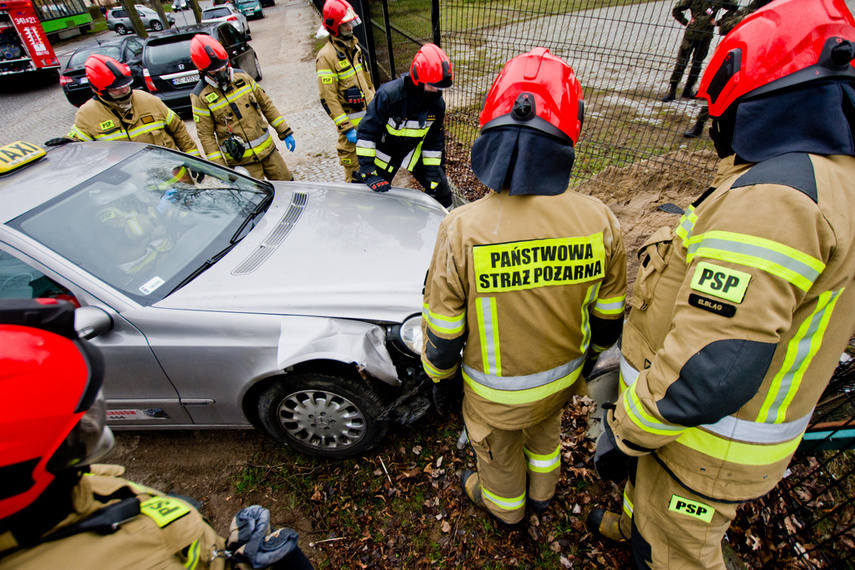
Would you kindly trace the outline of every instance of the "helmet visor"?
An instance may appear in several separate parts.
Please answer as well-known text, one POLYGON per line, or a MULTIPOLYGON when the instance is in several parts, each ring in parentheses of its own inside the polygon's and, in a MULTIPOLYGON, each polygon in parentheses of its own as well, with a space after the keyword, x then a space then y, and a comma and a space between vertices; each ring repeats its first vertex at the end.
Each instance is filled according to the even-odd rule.
POLYGON ((94 402, 58 448, 47 464, 47 470, 54 473, 65 469, 92 464, 107 455, 113 449, 114 441, 112 432, 106 425, 106 403, 103 392, 99 390, 94 402))

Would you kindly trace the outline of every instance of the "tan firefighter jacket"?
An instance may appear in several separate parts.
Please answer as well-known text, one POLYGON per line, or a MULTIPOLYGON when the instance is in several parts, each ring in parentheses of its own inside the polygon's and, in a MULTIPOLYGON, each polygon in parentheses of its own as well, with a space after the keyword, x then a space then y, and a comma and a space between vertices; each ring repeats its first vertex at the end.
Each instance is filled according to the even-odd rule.
POLYGON ((155 96, 145 92, 132 90, 132 110, 128 115, 123 116, 96 97, 84 103, 76 113, 75 121, 67 137, 82 141, 129 141, 156 145, 174 149, 199 157, 200 153, 180 117, 155 96))
POLYGON ((503 429, 521 429, 542 421, 566 403, 588 353, 605 349, 617 340, 623 318, 626 289, 626 257, 617 219, 599 200, 567 191, 557 196, 490 194, 475 203, 452 210, 442 222, 426 283, 422 326, 425 342, 422 357, 424 369, 436 382, 456 374, 462 358, 466 410, 490 425, 503 429))
POLYGON ((104 465, 92 465, 90 474, 84 475, 76 488, 72 492, 73 512, 47 534, 52 533, 88 517, 101 508, 127 498, 136 496, 141 503, 141 514, 120 525, 115 533, 102 535, 96 532, 83 532, 61 539, 42 543, 30 548, 19 549, 12 531, 0 535, 0 569, 31 570, 55 569, 72 567, 97 569, 154 568, 182 570, 186 568, 207 569, 225 569, 224 558, 212 559, 212 549, 223 550, 224 542, 196 509, 176 497, 164 495, 153 489, 132 483, 119 477, 125 471, 122 466, 104 465))
POLYGON ((316 66, 321 103, 341 135, 357 127, 365 113, 367 106, 374 97, 375 91, 364 56, 356 38, 346 41, 330 36, 317 55, 316 66), (359 104, 348 104, 346 96, 346 91, 358 88, 365 100, 359 104))
POLYGON ((241 165, 262 160, 276 150, 275 142, 268 130, 268 124, 275 129, 281 140, 292 133, 285 120, 262 88, 249 75, 235 68, 233 80, 225 94, 202 79, 191 94, 192 110, 198 136, 208 160, 229 166, 241 165), (242 160, 236 161, 228 156, 220 146, 232 133, 241 139, 245 148, 242 160))
POLYGON ((683 484, 699 495, 717 500, 738 502, 756 498, 768 492, 782 477, 810 419, 813 408, 829 380, 855 326, 855 157, 793 153, 755 164, 734 165, 733 156, 721 162, 715 184, 688 209, 674 231, 664 228, 653 235, 639 252, 641 262, 633 293, 632 310, 623 332, 621 378, 626 386, 609 420, 621 450, 633 456, 651 452, 683 484))

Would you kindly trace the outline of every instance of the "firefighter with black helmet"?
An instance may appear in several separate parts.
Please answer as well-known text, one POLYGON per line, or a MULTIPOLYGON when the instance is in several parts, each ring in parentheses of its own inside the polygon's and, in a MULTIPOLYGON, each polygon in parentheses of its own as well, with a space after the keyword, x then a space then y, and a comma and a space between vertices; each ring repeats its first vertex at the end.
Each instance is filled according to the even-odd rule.
POLYGON ((357 182, 359 166, 356 150, 357 128, 365 114, 367 106, 373 98, 375 91, 364 55, 352 30, 362 22, 350 4, 345 0, 327 0, 323 8, 323 27, 329 34, 328 39, 317 55, 316 66, 321 103, 337 128, 338 133, 337 152, 340 162, 345 168, 345 182, 357 182))
POLYGON ((0 469, 4 491, 0 497, 0 569, 31 570, 74 567, 89 568, 192 568, 203 569, 248 568, 309 569, 313 568, 296 544, 297 534, 289 529, 271 530, 268 510, 256 505, 240 510, 232 521, 228 540, 221 539, 189 500, 123 480, 123 466, 92 464, 110 453, 114 440, 106 421, 106 405, 102 391, 104 364, 98 349, 79 339, 74 328, 74 309, 70 303, 53 299, 4 299, 0 301, 0 433, 0 469))
POLYGON ((247 74, 241 70, 232 68, 225 50, 217 40, 205 34, 197 34, 191 41, 191 58, 195 66, 200 70, 201 78, 191 94, 192 111, 198 137, 208 160, 230 167, 244 166, 254 178, 274 180, 292 180, 293 177, 268 130, 268 125, 274 129, 289 151, 293 152, 295 148, 293 133, 273 103, 262 88, 247 74))
POLYGON ((183 151, 194 156, 201 155, 180 117, 155 96, 139 90, 132 89, 133 78, 129 67, 108 56, 96 54, 89 57, 85 64, 85 73, 95 97, 84 103, 76 113, 74 124, 66 137, 52 139, 45 143, 49 146, 77 141, 128 141, 152 144, 183 151))
POLYGON ((509 60, 489 91, 480 120, 482 132, 472 147, 472 169, 481 182, 494 191, 478 201, 452 210, 441 223, 425 287, 422 364, 434 383, 434 398, 439 407, 451 399, 459 373, 464 380, 463 415, 469 439, 477 457, 477 471, 464 471, 461 483, 470 500, 508 525, 523 519, 527 502, 535 512, 543 512, 553 498, 561 470, 560 426, 563 409, 603 350, 615 343, 621 333, 626 291, 626 257, 618 221, 602 201, 567 190, 583 116, 582 90, 570 66, 543 47, 509 60))
POLYGON ((380 86, 357 130, 356 152, 359 158, 359 173, 365 183, 376 192, 387 192, 395 174, 402 166, 411 172, 424 189, 441 204, 447 207, 452 204, 451 190, 441 164, 444 147, 444 131, 445 103, 442 98, 442 90, 452 86, 452 66, 446 54, 435 44, 424 44, 412 60, 409 74, 380 86))
POLYGON ((712 186, 691 205, 675 228, 656 231, 640 250, 641 264, 622 341, 621 376, 623 391, 605 418, 606 431, 598 440, 595 464, 602 479, 620 480, 628 475, 622 514, 595 509, 588 520, 591 530, 613 539, 631 541, 636 568, 725 568, 720 543, 740 504, 765 495, 781 480, 855 326, 855 110, 855 21, 843 0, 775 0, 747 17, 721 41, 702 79, 700 94, 707 99, 712 120, 711 136, 721 160, 712 186))

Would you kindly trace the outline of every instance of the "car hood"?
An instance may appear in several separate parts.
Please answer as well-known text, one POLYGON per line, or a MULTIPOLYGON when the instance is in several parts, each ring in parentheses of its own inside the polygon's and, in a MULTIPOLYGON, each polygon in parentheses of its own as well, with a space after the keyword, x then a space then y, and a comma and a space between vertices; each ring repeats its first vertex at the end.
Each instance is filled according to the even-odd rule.
POLYGON ((277 182, 274 202, 253 230, 226 256, 187 285, 161 301, 155 306, 180 309, 335 317, 400 323, 412 314, 421 312, 423 286, 440 222, 447 212, 436 201, 417 190, 395 189, 380 195, 361 185, 277 182))

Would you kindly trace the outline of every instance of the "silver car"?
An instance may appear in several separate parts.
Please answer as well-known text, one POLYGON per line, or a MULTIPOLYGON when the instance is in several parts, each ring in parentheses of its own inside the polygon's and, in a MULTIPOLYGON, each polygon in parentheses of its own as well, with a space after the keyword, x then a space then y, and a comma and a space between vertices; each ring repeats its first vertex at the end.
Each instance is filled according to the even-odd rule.
POLYGON ((383 438, 389 422, 411 423, 427 410, 430 385, 420 366, 422 288, 439 224, 447 211, 424 193, 399 188, 380 195, 361 185, 258 181, 217 165, 157 146, 115 142, 66 144, 38 159, 38 147, 21 143, 0 149, 4 161, 18 152, 37 160, 0 178, 0 298, 53 297, 77 303, 76 326, 105 355, 109 426, 119 429, 209 428, 262 426, 282 442, 309 455, 348 457, 368 450, 383 438))
MULTIPOLYGON (((120 35, 135 31, 127 11, 122 7, 108 9, 106 16, 107 29, 115 31, 120 35)), ((154 31, 160 31, 164 29, 164 25, 156 11, 143 5, 134 5, 137 11, 143 25, 146 29, 150 29, 154 31)), ((171 25, 175 23, 174 15, 170 14, 165 14, 171 25)))

